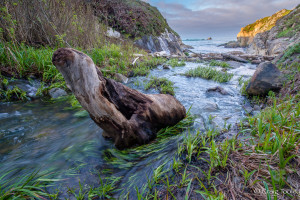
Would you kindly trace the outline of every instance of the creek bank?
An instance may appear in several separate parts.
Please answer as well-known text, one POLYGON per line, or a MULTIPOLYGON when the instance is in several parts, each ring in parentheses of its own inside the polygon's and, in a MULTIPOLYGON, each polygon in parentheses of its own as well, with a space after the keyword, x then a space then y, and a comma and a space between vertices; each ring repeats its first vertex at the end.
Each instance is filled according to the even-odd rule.
POLYGON ((5 76, 1 77, 2 81, 1 95, 1 99, 5 99, 7 101, 20 101, 18 100, 27 101, 34 100, 39 98, 50 97, 54 99, 67 95, 67 92, 62 88, 54 87, 56 88, 51 88, 51 85, 49 84, 44 83, 38 79, 19 79, 4 77, 5 76))

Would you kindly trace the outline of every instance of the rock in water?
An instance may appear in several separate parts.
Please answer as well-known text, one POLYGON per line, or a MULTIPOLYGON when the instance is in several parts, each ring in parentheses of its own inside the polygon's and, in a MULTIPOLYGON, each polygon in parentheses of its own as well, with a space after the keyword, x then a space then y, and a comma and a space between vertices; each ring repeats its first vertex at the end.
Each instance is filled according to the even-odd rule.
POLYGON ((217 104, 213 102, 207 102, 203 108, 206 112, 207 111, 213 112, 218 110, 219 108, 217 104))
POLYGON ((260 64, 259 64, 246 89, 246 92, 250 95, 264 95, 268 94, 269 91, 277 91, 281 88, 282 84, 282 75, 280 71, 275 65, 270 62, 265 62, 260 64))
POLYGON ((244 59, 234 55, 223 53, 222 55, 224 59, 227 59, 236 61, 244 63, 248 63, 248 61, 244 59))
POLYGON ((71 48, 62 48, 54 52, 52 62, 62 74, 66 82, 84 109, 88 111, 94 122, 104 130, 103 136, 108 137, 113 139, 116 147, 122 149, 136 145, 141 145, 149 142, 155 138, 158 131, 162 128, 175 125, 186 116, 186 111, 183 105, 171 95, 161 94, 145 94, 127 87, 113 80, 104 77, 99 69, 95 65, 90 57, 83 53, 71 48))
POLYGON ((60 97, 65 96, 67 95, 66 91, 60 88, 52 88, 49 92, 49 96, 50 94, 51 98, 55 99, 60 97))
POLYGON ((172 69, 171 66, 164 64, 163 67, 163 69, 167 69, 168 70, 172 69))
POLYGON ((229 93, 223 88, 219 86, 215 86, 217 87, 210 88, 205 91, 208 92, 218 92, 223 95, 229 95, 229 93))

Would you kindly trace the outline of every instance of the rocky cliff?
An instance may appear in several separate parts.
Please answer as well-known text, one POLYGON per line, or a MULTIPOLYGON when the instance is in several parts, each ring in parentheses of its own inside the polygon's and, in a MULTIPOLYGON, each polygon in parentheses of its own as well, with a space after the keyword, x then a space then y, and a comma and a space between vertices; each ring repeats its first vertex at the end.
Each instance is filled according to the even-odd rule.
POLYGON ((288 10, 284 9, 276 13, 271 16, 266 17, 258 20, 254 23, 248 25, 240 29, 242 30, 238 33, 237 38, 241 46, 245 47, 251 44, 254 38, 258 33, 262 33, 268 31, 275 26, 276 22, 284 16, 290 13, 290 10, 288 10))
POLYGON ((300 42, 300 4, 296 8, 290 11, 286 10, 283 10, 269 17, 257 21, 255 25, 251 24, 251 29, 249 25, 242 29, 242 31, 238 34, 238 38, 239 42, 248 45, 247 52, 251 54, 261 55, 266 56, 278 56, 289 47, 294 45, 300 42), (264 26, 262 26, 262 21, 265 21, 264 26), (253 31, 245 31, 245 28, 253 31), (269 21, 266 20, 269 19, 269 21))
POLYGON ((163 51, 167 54, 182 54, 180 46, 182 42, 178 34, 172 29, 171 29, 166 20, 161 14, 156 7, 151 6, 150 4, 143 1, 137 0, 102 0, 100 4, 98 0, 90 0, 95 10, 95 14, 104 22, 115 30, 121 33, 122 35, 135 41, 135 44, 153 53, 156 52, 163 51))

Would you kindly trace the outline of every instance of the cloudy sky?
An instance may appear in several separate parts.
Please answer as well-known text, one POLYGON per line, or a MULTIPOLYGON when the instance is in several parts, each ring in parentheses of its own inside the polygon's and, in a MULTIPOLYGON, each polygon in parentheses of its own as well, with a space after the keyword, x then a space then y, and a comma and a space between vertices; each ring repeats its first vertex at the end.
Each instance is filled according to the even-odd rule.
POLYGON ((166 19, 171 27, 180 34, 183 39, 190 38, 214 37, 218 36, 235 37, 240 30, 240 28, 246 25, 266 16, 269 16, 278 11, 285 8, 287 9, 291 9, 295 7, 300 3, 299 0, 143 0, 158 8, 166 19))

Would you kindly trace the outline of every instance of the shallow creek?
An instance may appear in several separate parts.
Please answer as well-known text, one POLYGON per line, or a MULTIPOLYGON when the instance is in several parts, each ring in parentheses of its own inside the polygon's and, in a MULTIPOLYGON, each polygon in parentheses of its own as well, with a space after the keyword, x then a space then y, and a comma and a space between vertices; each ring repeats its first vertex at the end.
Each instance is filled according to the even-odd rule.
MULTIPOLYGON (((110 174, 116 177, 122 177, 120 181, 121 194, 125 194, 129 191, 134 191, 135 186, 142 187, 153 174, 154 170, 163 163, 167 169, 171 163, 178 146, 185 133, 170 138, 150 152, 136 155, 125 155, 116 150, 112 142, 103 138, 101 134, 102 130, 88 117, 78 117, 75 110, 68 110, 69 105, 65 102, 59 102, 51 103, 38 100, 32 102, 22 103, 0 103, 0 175, 12 170, 10 176, 19 177, 37 170, 52 173, 52 177, 63 179, 55 184, 62 191, 66 191, 67 187, 77 187, 79 181, 85 186, 99 184, 98 172, 104 169, 110 169, 110 174)), ((248 101, 240 93, 239 79, 242 75, 246 79, 254 73, 256 66, 248 64, 228 71, 235 74, 230 82, 221 84, 216 82, 199 78, 188 78, 180 74, 190 69, 205 64, 193 63, 188 63, 183 67, 178 67, 166 70, 160 66, 152 71, 148 77, 136 77, 129 80, 128 86, 146 93, 159 93, 155 90, 143 91, 143 85, 151 76, 164 77, 175 83, 175 96, 188 110, 192 105, 191 112, 197 117, 194 127, 204 131, 210 128, 222 128, 227 125, 236 123, 246 115, 243 106, 248 101), (224 95, 214 92, 207 93, 206 89, 221 85, 231 95, 224 95)))

